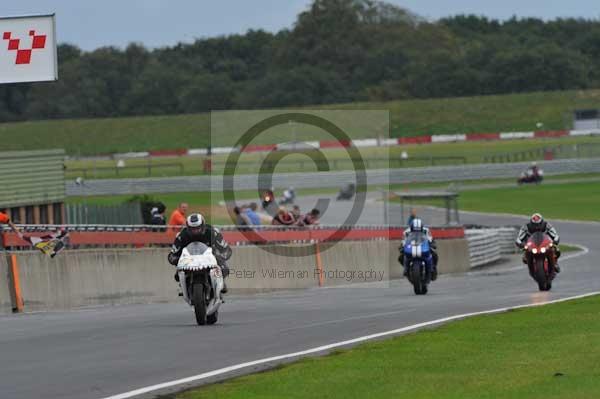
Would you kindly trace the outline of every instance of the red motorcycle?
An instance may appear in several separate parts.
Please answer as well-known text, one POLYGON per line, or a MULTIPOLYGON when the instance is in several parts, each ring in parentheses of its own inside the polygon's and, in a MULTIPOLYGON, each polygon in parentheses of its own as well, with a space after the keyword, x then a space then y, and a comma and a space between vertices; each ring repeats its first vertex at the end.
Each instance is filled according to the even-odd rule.
POLYGON ((517 185, 528 184, 541 184, 544 178, 544 175, 542 170, 535 171, 529 170, 527 172, 523 172, 517 182, 519 184, 517 185))
POLYGON ((540 291, 549 291, 552 287, 552 282, 556 275, 554 267, 557 261, 555 247, 553 241, 548 235, 541 232, 535 232, 528 240, 525 246, 526 258, 530 274, 538 284, 540 291))

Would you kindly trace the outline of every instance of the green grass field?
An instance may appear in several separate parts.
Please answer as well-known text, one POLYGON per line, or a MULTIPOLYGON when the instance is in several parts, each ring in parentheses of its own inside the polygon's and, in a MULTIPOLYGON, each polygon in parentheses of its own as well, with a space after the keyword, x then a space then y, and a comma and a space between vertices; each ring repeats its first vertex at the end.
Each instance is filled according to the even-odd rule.
MULTIPOLYGON (((372 169, 378 168, 419 167, 432 165, 428 157, 441 158, 434 161, 433 165, 449 165, 483 163, 486 156, 561 147, 561 151, 556 153, 557 158, 577 157, 576 144, 582 157, 600 156, 600 137, 566 137, 557 139, 515 140, 492 142, 466 142, 388 147, 362 148, 358 149, 366 167, 372 169), (406 152, 410 159, 400 162, 402 152, 406 152), (455 159, 440 159, 444 157, 464 157, 464 161, 455 159)), ((117 160, 90 161, 86 160, 70 160, 66 162, 66 178, 82 177, 94 179, 111 178, 162 177, 184 175, 204 175, 203 162, 206 157, 198 156, 181 156, 183 157, 144 159, 125 159, 125 167, 117 168, 117 160)), ((275 171, 280 173, 291 172, 315 172, 318 168, 306 154, 291 154, 286 156, 275 166, 275 171)), ((258 173, 267 155, 263 153, 247 153, 240 156, 236 174, 258 173)), ((328 149, 322 151, 328 161, 330 170, 350 170, 354 167, 346 151, 341 149, 328 149)), ((223 174, 228 157, 227 155, 213 155, 212 160, 214 174, 223 174)), ((539 160, 543 158, 537 154, 527 155, 526 160, 539 160)))
POLYGON ((548 219, 565 219, 591 221, 600 221, 600 183, 573 183, 566 184, 531 186, 508 188, 476 190, 462 192, 459 198, 459 206, 461 210, 522 214, 528 215, 538 211, 548 219))
MULTIPOLYGON (((512 131, 534 131, 538 122, 543 122, 543 129, 551 130, 568 128, 571 124, 571 112, 577 108, 597 108, 600 101, 600 90, 580 91, 547 92, 513 95, 442 99, 396 101, 381 103, 359 103, 332 105, 316 108, 350 110, 389 110, 391 115, 391 133, 393 137, 435 134, 512 131)), ((204 148, 210 143, 209 132, 210 121, 208 113, 191 115, 65 120, 0 124, 0 135, 3 139, 3 150, 17 150, 54 148, 65 148, 70 155, 88 155, 135 151, 186 148, 204 148)), ((291 140, 290 134, 285 128, 279 134, 259 136, 256 143, 265 144, 291 140)), ((214 146, 231 146, 235 137, 218 134, 210 144, 214 146)), ((297 138, 307 140, 322 137, 311 130, 299 128, 297 138)), ((377 136, 371 131, 352 132, 353 138, 366 138, 377 136)))
POLYGON ((353 349, 338 351, 326 357, 305 359, 272 371, 242 377, 178 395, 177 399, 321 398, 335 399, 364 398, 378 398, 501 399, 583 399, 596 398, 600 389, 600 319, 600 296, 530 309, 522 309, 498 315, 480 316, 456 322, 437 328, 383 341, 365 344, 353 349))
MULTIPOLYGON (((540 212, 548 219, 563 219, 587 221, 600 221, 600 208, 598 204, 600 200, 600 183, 595 181, 572 183, 566 182, 558 184, 544 184, 537 186, 521 186, 480 189, 471 189, 467 187, 459 193, 459 209, 465 211, 472 211, 494 213, 504 213, 530 215, 536 212, 540 212)), ((430 201, 413 201, 412 206, 426 205, 443 206, 442 202, 430 201)), ((553 180, 558 183, 561 180, 553 180)))

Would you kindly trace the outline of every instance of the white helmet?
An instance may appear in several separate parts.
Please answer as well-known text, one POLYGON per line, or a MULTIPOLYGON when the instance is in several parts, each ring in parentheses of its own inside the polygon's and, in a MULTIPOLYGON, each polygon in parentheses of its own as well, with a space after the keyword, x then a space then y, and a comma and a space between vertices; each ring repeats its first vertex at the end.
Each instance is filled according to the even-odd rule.
POLYGON ((193 213, 188 216, 186 220, 186 226, 189 228, 195 229, 199 229, 203 227, 205 223, 204 219, 202 215, 198 213, 193 213))

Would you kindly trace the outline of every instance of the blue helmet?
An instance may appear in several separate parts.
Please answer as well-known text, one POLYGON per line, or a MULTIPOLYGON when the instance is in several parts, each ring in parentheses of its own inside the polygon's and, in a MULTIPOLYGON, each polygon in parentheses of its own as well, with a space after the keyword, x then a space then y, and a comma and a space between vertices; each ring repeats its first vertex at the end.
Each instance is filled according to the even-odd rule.
POLYGON ((410 229, 412 232, 419 231, 423 231, 423 223, 421 219, 417 218, 416 218, 412 220, 410 225, 410 229))

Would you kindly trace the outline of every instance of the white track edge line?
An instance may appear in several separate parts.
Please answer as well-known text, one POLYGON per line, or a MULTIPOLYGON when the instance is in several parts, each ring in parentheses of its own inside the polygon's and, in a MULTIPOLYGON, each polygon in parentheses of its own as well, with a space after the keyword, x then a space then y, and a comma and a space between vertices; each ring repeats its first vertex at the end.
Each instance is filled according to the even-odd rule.
POLYGON ((387 336, 395 335, 447 322, 475 316, 500 313, 518 309, 541 306, 569 301, 593 296, 600 295, 600 292, 593 292, 575 296, 539 303, 500 308, 484 311, 461 314, 421 323, 397 329, 373 334, 317 347, 301 351, 257 360, 238 364, 211 371, 181 379, 145 387, 120 394, 103 398, 104 399, 126 399, 152 392, 225 374, 242 369, 281 360, 289 359, 326 351, 337 348, 367 341, 387 336))

